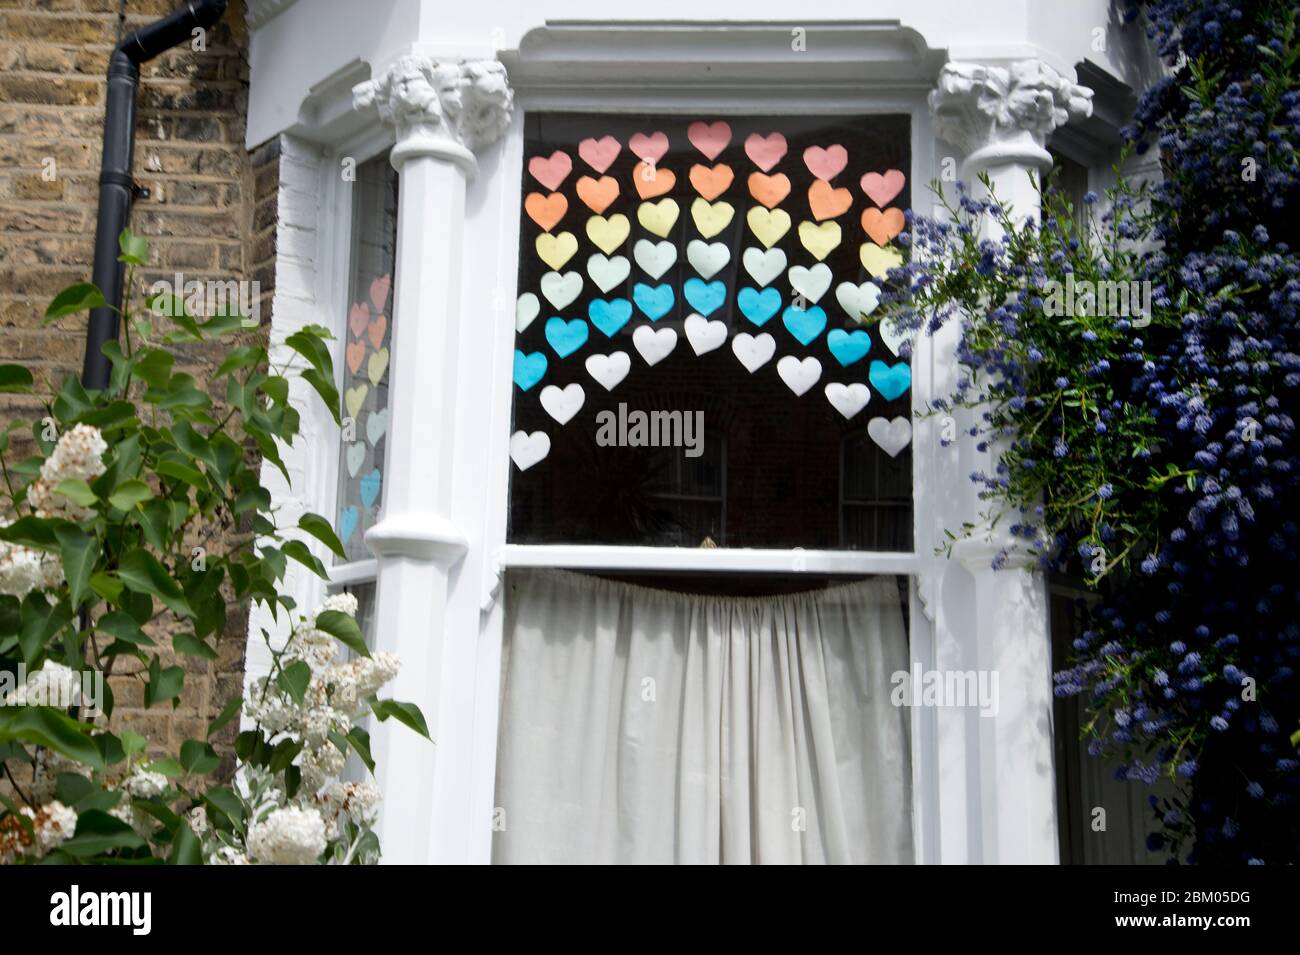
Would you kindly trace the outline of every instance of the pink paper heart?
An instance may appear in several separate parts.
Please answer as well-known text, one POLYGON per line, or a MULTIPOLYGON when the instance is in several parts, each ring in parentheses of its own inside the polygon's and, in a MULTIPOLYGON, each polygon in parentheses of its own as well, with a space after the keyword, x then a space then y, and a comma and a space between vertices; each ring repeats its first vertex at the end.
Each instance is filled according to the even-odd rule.
POLYGON ((348 344, 346 348, 346 360, 348 367, 353 375, 357 375, 365 356, 365 342, 357 341, 348 344))
POLYGON ((387 326, 387 321, 386 316, 380 314, 370 321, 368 329, 368 337, 372 346, 376 349, 380 348, 382 344, 387 326))
POLYGON ((530 174, 550 190, 555 192, 572 170, 572 159, 568 154, 557 150, 548 158, 537 156, 530 159, 528 167, 530 174))
POLYGON ((752 133, 747 137, 744 146, 747 155, 755 165, 765 172, 769 172, 786 154, 788 147, 787 141, 783 134, 775 132, 765 137, 757 133, 752 133))
POLYGON ((906 177, 899 169, 889 169, 883 175, 873 172, 866 173, 862 178, 860 184, 864 192, 876 205, 882 209, 900 193, 906 183, 906 177))
POLYGON ((718 121, 710 124, 698 120, 690 125, 687 133, 689 141, 710 160, 714 160, 726 147, 730 142, 732 134, 729 124, 724 121, 718 121))
POLYGON ((391 278, 388 274, 375 279, 370 285, 369 292, 370 300, 376 311, 382 311, 386 304, 391 286, 391 278))
POLYGON ((600 139, 588 138, 581 141, 578 148, 579 155, 585 162, 599 173, 605 173, 621 150, 621 145, 613 136, 607 135, 600 139))
POLYGON ((632 135, 629 141, 629 147, 639 158, 648 163, 654 164, 665 155, 669 147, 668 137, 662 131, 655 131, 648 136, 639 132, 632 135))
POLYGON ((358 303, 351 306, 348 319, 349 327, 354 337, 359 337, 365 329, 369 320, 369 310, 363 303, 358 303))
POLYGON ((848 156, 846 148, 838 143, 824 149, 818 146, 810 146, 804 152, 803 156, 805 164, 816 177, 829 181, 841 172, 847 166, 848 156))

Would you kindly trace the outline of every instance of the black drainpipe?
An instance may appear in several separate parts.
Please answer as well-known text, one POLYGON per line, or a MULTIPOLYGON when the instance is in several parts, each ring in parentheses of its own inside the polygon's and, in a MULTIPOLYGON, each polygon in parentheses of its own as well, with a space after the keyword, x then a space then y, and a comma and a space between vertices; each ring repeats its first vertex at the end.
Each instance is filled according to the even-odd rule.
POLYGON ((131 173, 133 165, 136 102, 140 64, 192 38, 194 28, 208 29, 217 23, 226 9, 227 0, 192 0, 181 9, 128 35, 113 49, 107 73, 107 89, 96 238, 92 281, 109 304, 90 311, 82 376, 86 389, 104 389, 109 382, 110 362, 100 351, 106 342, 118 339, 119 315, 123 295, 124 265, 118 261, 120 234, 127 224, 135 187, 131 173))

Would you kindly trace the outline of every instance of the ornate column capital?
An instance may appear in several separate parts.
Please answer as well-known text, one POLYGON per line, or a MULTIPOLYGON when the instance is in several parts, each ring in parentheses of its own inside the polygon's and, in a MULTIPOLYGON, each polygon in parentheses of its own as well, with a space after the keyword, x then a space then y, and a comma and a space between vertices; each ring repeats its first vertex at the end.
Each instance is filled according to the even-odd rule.
POLYGON ((936 89, 928 95, 937 135, 967 152, 967 162, 996 160, 1026 162, 1045 167, 1051 163, 1044 147, 1051 132, 1070 121, 1091 116, 1093 91, 1068 80, 1041 60, 1022 60, 1007 67, 964 62, 950 62, 942 68, 936 89))
POLYGON ((458 163, 470 174, 476 167, 474 152, 495 143, 508 127, 513 109, 513 96, 503 64, 494 60, 444 61, 420 54, 406 54, 397 59, 380 75, 353 88, 353 104, 356 109, 378 108, 381 118, 395 127, 398 138, 391 159, 398 170, 405 161, 416 156, 434 156, 458 163))

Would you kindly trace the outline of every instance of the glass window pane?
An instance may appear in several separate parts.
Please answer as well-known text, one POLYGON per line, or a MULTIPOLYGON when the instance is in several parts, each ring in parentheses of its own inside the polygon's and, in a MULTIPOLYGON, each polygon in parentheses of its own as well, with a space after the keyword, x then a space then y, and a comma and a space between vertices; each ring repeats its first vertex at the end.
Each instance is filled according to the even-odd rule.
POLYGON ((353 219, 348 312, 344 325, 342 360, 343 439, 340 450, 337 531, 350 561, 369 558, 362 535, 376 521, 381 504, 388 417, 388 389, 391 360, 393 281, 396 237, 397 175, 385 154, 357 166, 352 196, 353 219))
POLYGON ((902 263, 897 239, 910 198, 909 117, 731 117, 706 124, 694 117, 529 113, 526 118, 516 345, 509 538, 512 542, 747 547, 911 547, 910 366, 869 317, 869 282, 884 288, 882 262, 902 263), (871 514, 872 533, 846 533, 840 507, 844 440, 858 432, 868 436, 858 466, 870 471, 871 493, 853 498, 871 514))

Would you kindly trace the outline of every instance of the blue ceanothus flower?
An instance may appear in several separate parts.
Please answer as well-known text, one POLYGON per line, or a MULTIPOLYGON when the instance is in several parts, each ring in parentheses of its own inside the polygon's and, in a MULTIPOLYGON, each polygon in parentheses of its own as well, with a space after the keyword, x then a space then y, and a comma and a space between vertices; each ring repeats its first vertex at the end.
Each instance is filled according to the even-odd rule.
POLYGON ((1154 0, 1133 10, 1173 70, 1143 95, 1128 135, 1138 153, 1158 145, 1164 178, 1148 190, 1121 182, 1093 230, 1081 232, 1065 204, 1046 200, 1041 225, 1014 221, 1014 213, 960 188, 947 222, 909 216, 912 262, 893 273, 883 314, 932 333, 950 321, 961 322, 961 375, 952 404, 978 409, 968 433, 983 448, 996 439, 1004 450, 995 469, 972 474, 995 513, 1009 514, 1013 537, 1031 543, 1045 567, 1081 573, 1099 585, 1087 628, 1074 643, 1074 660, 1056 676, 1056 693, 1082 697, 1091 717, 1090 753, 1120 758, 1119 776, 1147 786, 1164 776, 1177 783, 1178 795, 1153 801, 1151 846, 1188 861, 1249 864, 1300 862, 1300 762, 1293 736, 1300 726, 1300 448, 1295 430, 1300 401, 1300 280, 1299 231, 1300 41, 1296 5, 1290 1, 1154 0), (1104 320, 1073 308, 1060 317, 1051 298, 1062 283, 1102 279, 1149 282, 1151 314, 1104 320), (1004 238, 981 238, 974 223, 983 215, 1002 219, 1004 238))

